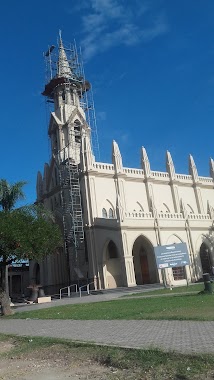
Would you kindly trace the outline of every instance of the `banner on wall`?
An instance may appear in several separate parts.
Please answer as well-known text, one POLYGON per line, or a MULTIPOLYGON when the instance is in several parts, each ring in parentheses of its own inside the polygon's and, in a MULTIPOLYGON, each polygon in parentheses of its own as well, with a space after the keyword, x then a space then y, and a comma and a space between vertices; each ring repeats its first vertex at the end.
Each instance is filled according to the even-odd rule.
POLYGON ((188 265, 190 265, 189 256, 189 255, 186 243, 179 243, 177 244, 165 245, 154 247, 155 256, 156 260, 157 268, 160 269, 165 269, 175 267, 180 267, 188 265))

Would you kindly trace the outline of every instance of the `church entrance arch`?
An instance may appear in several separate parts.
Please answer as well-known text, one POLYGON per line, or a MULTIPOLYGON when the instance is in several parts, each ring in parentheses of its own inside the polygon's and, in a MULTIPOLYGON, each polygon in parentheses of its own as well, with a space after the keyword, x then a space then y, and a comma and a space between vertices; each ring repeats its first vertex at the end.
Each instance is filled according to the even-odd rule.
POLYGON ((211 253, 209 248, 204 241, 201 245, 200 250, 200 258, 201 262, 202 270, 203 273, 207 273, 212 274, 212 265, 213 267, 211 253))
POLYGON ((120 257, 116 244, 111 240, 105 245, 104 252, 104 261, 103 266, 104 272, 105 288, 115 288, 121 286, 122 286, 122 277, 121 266, 120 257))
POLYGON ((135 272, 136 284, 139 285, 155 283, 159 282, 158 273, 156 266, 155 256, 154 253, 154 249, 152 245, 148 239, 142 235, 135 240, 133 247, 134 268, 135 272))

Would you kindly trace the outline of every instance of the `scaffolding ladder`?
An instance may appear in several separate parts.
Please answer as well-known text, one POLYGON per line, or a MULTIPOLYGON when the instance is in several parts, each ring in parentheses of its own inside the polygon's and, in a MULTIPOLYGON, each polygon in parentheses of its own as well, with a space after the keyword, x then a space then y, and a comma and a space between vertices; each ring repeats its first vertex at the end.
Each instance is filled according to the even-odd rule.
POLYGON ((68 280, 70 285, 71 281, 71 273, 76 274, 79 279, 81 259, 80 254, 84 255, 84 238, 83 217, 81 197, 79 174, 79 165, 75 163, 73 159, 69 158, 63 161, 58 153, 58 162, 57 164, 59 172, 59 178, 61 198, 62 217, 63 223, 64 245, 65 252, 67 256, 68 270, 68 280))

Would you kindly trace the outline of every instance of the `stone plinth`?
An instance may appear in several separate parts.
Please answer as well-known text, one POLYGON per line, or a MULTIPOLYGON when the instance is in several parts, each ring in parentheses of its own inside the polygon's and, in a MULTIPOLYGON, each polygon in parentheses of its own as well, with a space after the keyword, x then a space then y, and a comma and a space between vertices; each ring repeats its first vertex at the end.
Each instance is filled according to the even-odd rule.
POLYGON ((38 297, 38 298, 37 302, 41 304, 42 303, 52 302, 51 301, 51 297, 50 296, 47 296, 43 297, 38 297))

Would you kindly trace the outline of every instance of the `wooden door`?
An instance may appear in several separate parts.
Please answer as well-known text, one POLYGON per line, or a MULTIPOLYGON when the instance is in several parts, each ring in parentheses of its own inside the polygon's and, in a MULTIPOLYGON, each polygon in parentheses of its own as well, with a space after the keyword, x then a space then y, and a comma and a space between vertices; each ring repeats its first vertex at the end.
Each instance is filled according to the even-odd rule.
POLYGON ((141 267, 142 279, 143 284, 149 284, 150 282, 149 267, 148 262, 147 255, 142 255, 144 256, 140 256, 141 267))

